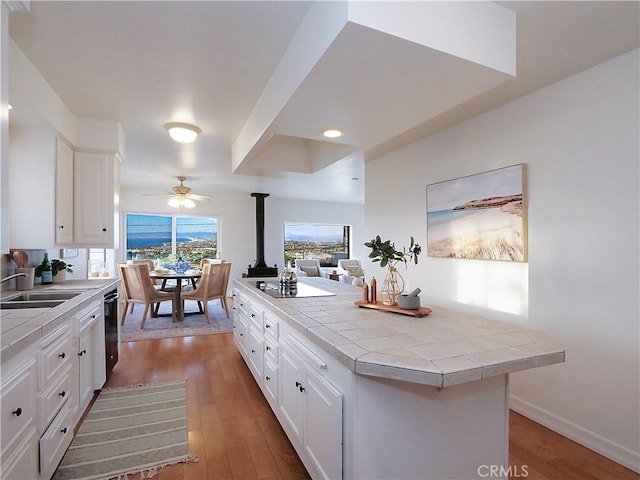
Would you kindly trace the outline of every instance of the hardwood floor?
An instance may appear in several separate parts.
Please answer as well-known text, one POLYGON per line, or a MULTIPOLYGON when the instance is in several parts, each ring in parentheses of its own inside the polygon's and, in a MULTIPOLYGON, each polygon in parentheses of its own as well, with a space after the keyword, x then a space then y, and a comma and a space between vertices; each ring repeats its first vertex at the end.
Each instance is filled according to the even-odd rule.
MULTIPOLYGON (((163 480, 234 479, 308 479, 308 475, 233 343, 232 333, 140 341, 121 344, 120 359, 106 386, 111 387, 159 382, 187 377, 188 422, 190 450, 201 459, 198 463, 176 465, 164 469, 157 478, 163 480)), ((639 475, 511 411, 510 420, 510 452, 511 478, 521 480, 525 478, 535 480, 564 479, 640 480, 639 475)))

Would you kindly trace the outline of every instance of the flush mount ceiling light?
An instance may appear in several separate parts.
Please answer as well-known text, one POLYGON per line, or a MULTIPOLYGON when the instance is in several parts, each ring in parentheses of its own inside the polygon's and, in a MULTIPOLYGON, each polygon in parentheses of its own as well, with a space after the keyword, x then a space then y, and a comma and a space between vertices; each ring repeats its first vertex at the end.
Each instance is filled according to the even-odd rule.
POLYGON ((185 144, 192 143, 201 132, 200 128, 194 125, 185 123, 174 122, 165 124, 165 128, 167 129, 169 134, 174 141, 185 144))
POLYGON ((333 128, 323 131, 323 136, 327 137, 328 138, 337 138, 343 135, 343 132, 337 129, 333 128))

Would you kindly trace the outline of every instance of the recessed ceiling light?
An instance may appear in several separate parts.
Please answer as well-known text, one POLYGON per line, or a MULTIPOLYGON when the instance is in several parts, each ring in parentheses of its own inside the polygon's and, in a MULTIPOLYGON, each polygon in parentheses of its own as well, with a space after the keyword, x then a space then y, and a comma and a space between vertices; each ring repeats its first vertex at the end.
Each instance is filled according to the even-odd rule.
POLYGON ((327 137, 328 138, 337 138, 343 135, 343 132, 337 129, 331 128, 332 129, 328 129, 323 132, 323 136, 327 137))
POLYGON ((197 126, 185 123, 173 122, 165 124, 165 128, 167 129, 169 134, 173 140, 179 143, 192 143, 201 132, 201 130, 197 126))

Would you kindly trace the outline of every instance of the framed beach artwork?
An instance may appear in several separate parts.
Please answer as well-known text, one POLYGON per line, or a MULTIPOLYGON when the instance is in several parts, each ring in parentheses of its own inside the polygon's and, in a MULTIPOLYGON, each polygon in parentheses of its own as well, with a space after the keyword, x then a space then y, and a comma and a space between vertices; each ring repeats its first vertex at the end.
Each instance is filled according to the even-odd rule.
POLYGON ((527 226, 525 188, 526 180, 526 164, 515 165, 455 179, 427 185, 427 255, 433 257, 457 258, 522 262, 527 262, 527 226))

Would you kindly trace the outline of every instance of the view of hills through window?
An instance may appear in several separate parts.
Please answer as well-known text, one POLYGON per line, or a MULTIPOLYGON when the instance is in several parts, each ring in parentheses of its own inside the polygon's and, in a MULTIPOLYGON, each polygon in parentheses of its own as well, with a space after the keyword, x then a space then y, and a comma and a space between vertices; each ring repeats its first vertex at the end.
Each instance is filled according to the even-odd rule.
POLYGON ((150 259, 160 262, 168 262, 172 259, 180 257, 194 265, 199 265, 201 258, 215 258, 217 253, 218 223, 217 218, 155 215, 125 214, 126 248, 126 260, 143 259, 150 259))
POLYGON ((350 225, 336 225, 293 223, 285 223, 284 228, 284 256, 285 264, 289 261, 293 262, 297 259, 317 259, 322 266, 336 266, 339 259, 349 258, 350 225))

